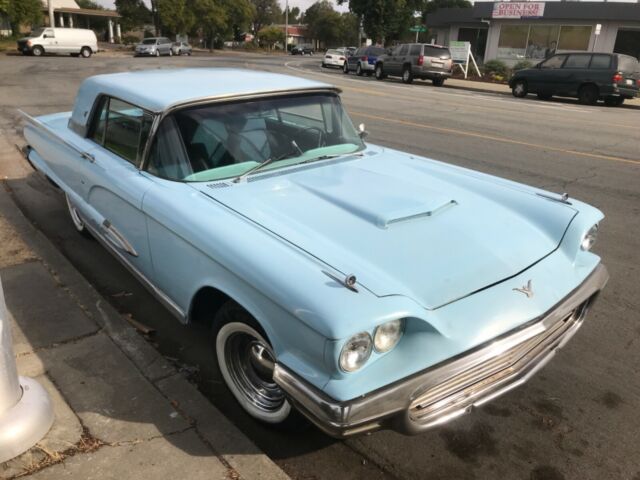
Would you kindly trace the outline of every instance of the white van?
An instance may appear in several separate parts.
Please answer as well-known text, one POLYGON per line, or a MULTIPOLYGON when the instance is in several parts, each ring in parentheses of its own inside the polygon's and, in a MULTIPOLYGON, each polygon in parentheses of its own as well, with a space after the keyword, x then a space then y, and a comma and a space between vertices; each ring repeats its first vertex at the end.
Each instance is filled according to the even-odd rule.
POLYGON ((95 33, 91 30, 87 29, 63 28, 51 28, 48 27, 36 29, 27 37, 18 40, 18 51, 22 52, 24 55, 31 54, 35 56, 40 56, 46 53, 55 54, 70 54, 74 56, 80 55, 85 58, 90 57, 93 53, 98 51, 97 40, 95 33))

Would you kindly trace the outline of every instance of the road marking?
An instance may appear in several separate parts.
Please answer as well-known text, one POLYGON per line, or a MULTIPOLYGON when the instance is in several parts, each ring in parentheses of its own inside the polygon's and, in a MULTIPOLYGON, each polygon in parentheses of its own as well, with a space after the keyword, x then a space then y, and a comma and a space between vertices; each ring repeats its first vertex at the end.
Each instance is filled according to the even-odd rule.
POLYGON ((360 112, 350 111, 350 115, 376 120, 415 127, 424 129, 465 136, 505 143, 524 146, 537 149, 562 153, 572 155, 631 164, 640 165, 640 160, 627 159, 620 157, 606 155, 566 149, 516 140, 502 137, 498 137, 469 131, 441 127, 404 120, 374 115, 364 113, 360 112))

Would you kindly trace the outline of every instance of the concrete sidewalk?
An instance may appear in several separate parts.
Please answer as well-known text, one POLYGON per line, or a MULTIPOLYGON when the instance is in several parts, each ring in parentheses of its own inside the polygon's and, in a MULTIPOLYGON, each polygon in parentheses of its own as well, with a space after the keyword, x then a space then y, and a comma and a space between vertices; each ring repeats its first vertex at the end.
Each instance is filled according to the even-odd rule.
POLYGON ((149 478, 156 480, 181 478, 200 479, 284 479, 289 478, 225 417, 190 383, 131 327, 88 283, 60 253, 22 215, 11 199, 5 183, 0 188, 0 274, 14 332, 14 348, 20 375, 35 377, 49 392, 53 400, 56 418, 52 428, 43 440, 25 454, 0 465, 0 477, 9 479, 28 475, 34 479, 93 478, 121 480, 149 478))

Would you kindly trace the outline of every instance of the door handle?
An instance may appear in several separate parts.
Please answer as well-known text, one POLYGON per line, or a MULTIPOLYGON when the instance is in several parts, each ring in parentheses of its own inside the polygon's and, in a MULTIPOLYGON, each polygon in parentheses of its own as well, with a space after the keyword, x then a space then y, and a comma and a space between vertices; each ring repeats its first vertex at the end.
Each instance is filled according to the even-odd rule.
POLYGON ((118 230, 112 225, 110 221, 105 219, 102 224, 102 229, 105 234, 104 238, 112 245, 117 248, 134 257, 138 257, 138 254, 134 248, 118 230))
POLYGON ((80 154, 81 158, 82 158, 91 162, 92 163, 96 162, 95 161, 95 157, 94 155, 87 152, 81 152, 80 154))

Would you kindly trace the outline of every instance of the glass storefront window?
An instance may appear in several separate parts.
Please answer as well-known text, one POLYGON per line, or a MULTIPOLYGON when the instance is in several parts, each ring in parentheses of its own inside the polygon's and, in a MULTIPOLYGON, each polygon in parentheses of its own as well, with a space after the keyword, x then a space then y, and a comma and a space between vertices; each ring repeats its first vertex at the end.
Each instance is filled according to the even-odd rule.
POLYGON ((541 60, 549 57, 554 54, 557 49, 557 41, 560 29, 560 26, 535 25, 531 25, 530 30, 526 54, 526 58, 531 59, 536 59, 541 60))
POLYGON ((513 59, 524 58, 526 54, 527 41, 529 29, 529 25, 502 25, 500 32, 500 35, 498 49, 498 58, 508 58, 513 59))
POLYGON ((506 24, 501 26, 497 58, 517 60, 521 59, 542 60, 553 55, 558 51, 566 51, 570 50, 587 51, 592 31, 592 26, 544 25, 530 24, 524 25, 512 25, 506 24))
POLYGON ((567 50, 587 50, 588 48, 592 27, 590 26, 562 26, 560 32, 558 44, 558 49, 567 50))

